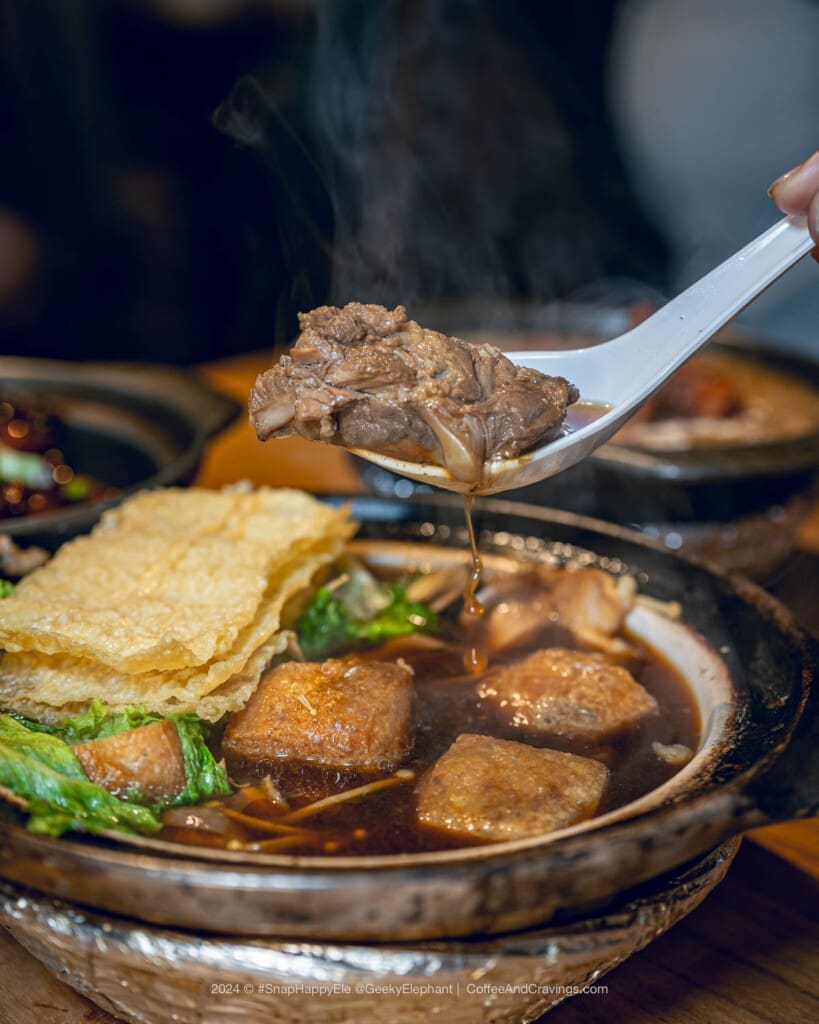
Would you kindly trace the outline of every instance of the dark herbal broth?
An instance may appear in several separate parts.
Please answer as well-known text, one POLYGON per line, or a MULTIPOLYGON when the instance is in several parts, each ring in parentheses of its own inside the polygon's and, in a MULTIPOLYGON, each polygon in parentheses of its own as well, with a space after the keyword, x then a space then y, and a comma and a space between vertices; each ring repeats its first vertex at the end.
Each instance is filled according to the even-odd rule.
MULTIPOLYGON (((458 601, 440 623, 444 647, 420 646, 414 637, 393 639, 361 656, 386 662, 403 658, 415 671, 414 751, 399 767, 413 776, 294 822, 308 835, 261 833, 233 816, 228 834, 215 835, 184 828, 165 828, 160 836, 169 840, 242 848, 287 854, 360 856, 436 851, 484 844, 416 824, 414 792, 415 783, 463 732, 486 734, 603 760, 610 770, 609 783, 597 815, 627 804, 659 786, 680 769, 659 759, 651 744, 682 744, 696 751, 700 732, 700 716, 689 688, 677 671, 653 651, 638 647, 639 657, 622 663, 656 699, 660 710, 617 739, 591 742, 564 736, 538 737, 498 721, 490 708, 481 704, 475 691, 486 665, 475 665, 475 653, 488 651, 486 619, 465 614, 458 601)), ((274 822, 319 799, 383 778, 392 779, 395 773, 355 772, 309 764, 271 760, 233 767, 233 783, 249 786, 222 802, 230 810, 274 822), (266 776, 273 780, 290 803, 288 812, 265 797, 260 781, 266 776)), ((491 670, 522 660, 533 651, 549 647, 583 649, 560 624, 546 619, 535 637, 505 652, 491 652, 491 670)), ((522 575, 524 588, 531 577, 532 594, 538 585, 535 573, 522 575)), ((389 575, 370 565, 380 576, 389 575)))
POLYGON ((475 500, 473 495, 466 495, 464 499, 465 518, 471 558, 471 568, 467 584, 464 591, 464 610, 467 615, 473 617, 480 617, 483 613, 483 608, 476 596, 477 590, 481 582, 482 564, 478 550, 472 515, 475 500))
MULTIPOLYGON (((464 608, 467 615, 477 617, 483 615, 483 609, 476 596, 481 581, 482 565, 478 549, 472 516, 475 499, 475 494, 464 494, 464 511, 472 566, 464 593, 464 608)), ((564 436, 581 429, 600 418, 612 408, 605 403, 578 401, 568 408, 562 431, 564 436)), ((477 648, 473 656, 465 655, 465 665, 470 668, 485 667, 485 663, 477 659, 477 648)))
MULTIPOLYGON (((483 609, 476 596, 481 580, 482 564, 479 553, 472 518, 475 499, 475 494, 464 494, 464 509, 471 560, 471 570, 464 592, 464 608, 467 615, 477 617, 483 615, 483 609)), ((576 431, 594 422, 613 408, 608 404, 596 402, 578 401, 568 408, 562 431, 564 436, 576 431)), ((465 666, 474 669, 486 667, 485 661, 479 660, 477 647, 472 654, 465 654, 465 666)))
POLYGON ((573 433, 594 422, 610 411, 612 406, 604 403, 588 401, 579 401, 568 408, 563 427, 563 435, 573 433))

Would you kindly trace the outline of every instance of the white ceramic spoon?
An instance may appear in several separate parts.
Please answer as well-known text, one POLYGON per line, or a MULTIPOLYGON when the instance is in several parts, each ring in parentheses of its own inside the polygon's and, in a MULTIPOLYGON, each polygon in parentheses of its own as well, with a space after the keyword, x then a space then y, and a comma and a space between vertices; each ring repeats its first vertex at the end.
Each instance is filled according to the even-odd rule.
POLYGON ((608 440, 655 391, 722 326, 809 251, 813 245, 803 216, 787 216, 632 330, 616 338, 593 347, 568 351, 507 353, 514 362, 556 376, 563 376, 579 387, 582 401, 606 404, 610 409, 591 423, 512 460, 489 461, 481 484, 477 489, 454 479, 440 466, 408 462, 358 448, 355 453, 398 474, 453 491, 489 494, 532 484, 573 465, 608 440))

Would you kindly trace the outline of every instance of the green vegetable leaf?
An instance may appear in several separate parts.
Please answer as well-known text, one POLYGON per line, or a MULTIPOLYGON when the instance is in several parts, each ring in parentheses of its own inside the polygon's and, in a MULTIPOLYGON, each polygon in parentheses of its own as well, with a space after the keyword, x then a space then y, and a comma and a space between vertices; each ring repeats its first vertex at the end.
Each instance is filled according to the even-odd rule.
POLYGON ((160 720, 164 717, 140 707, 132 707, 110 715, 101 701, 93 701, 82 714, 65 719, 53 726, 46 726, 15 716, 0 714, 0 784, 28 802, 28 830, 56 836, 69 829, 80 829, 91 832, 114 831, 149 834, 159 830, 158 813, 167 806, 191 804, 230 792, 224 769, 216 763, 203 734, 203 723, 193 714, 170 716, 178 730, 182 749, 186 782, 182 790, 169 799, 146 806, 136 791, 120 799, 89 780, 71 748, 71 744, 106 738, 160 720))
POLYGON ((5 714, 0 714, 0 741, 10 749, 17 751, 41 763, 70 778, 87 781, 87 776, 80 763, 68 745, 56 736, 41 732, 32 732, 24 724, 5 714))
MULTIPOLYGON (((203 734, 203 724, 195 714, 181 714, 168 717, 176 724, 183 753, 186 785, 179 793, 159 804, 153 804, 154 808, 197 803, 202 800, 228 794, 230 790, 224 769, 216 763, 203 734)), ((139 706, 131 706, 120 712, 109 713, 101 701, 94 699, 84 713, 62 720, 56 728, 68 744, 74 744, 110 737, 161 720, 166 717, 139 706)), ((139 803, 139 796, 135 793, 128 798, 139 803)))
POLYGON ((55 728, 67 743, 74 744, 105 738, 160 720, 163 716, 156 713, 147 712, 142 706, 130 706, 121 712, 109 713, 102 701, 96 699, 91 701, 86 711, 75 716, 62 719, 55 728))
POLYGON ((7 717, 12 719, 25 727, 29 732, 42 733, 53 735, 57 734, 59 731, 56 725, 34 721, 17 712, 9 711, 4 713, 7 717))
POLYGON ((175 720, 179 733, 183 754, 186 781, 186 785, 181 792, 167 802, 165 806, 195 804, 206 799, 229 794, 230 790, 224 768, 218 764, 203 737, 201 721, 193 714, 176 716, 175 720))
POLYGON ((328 587, 322 587, 316 593, 304 609, 297 623, 297 634, 300 647, 307 660, 320 660, 332 654, 339 653, 356 645, 355 621, 350 613, 328 587))
MULTIPOLYGON (((437 627, 437 616, 426 605, 408 600, 403 586, 395 584, 390 586, 379 585, 380 601, 374 602, 370 598, 370 608, 375 603, 382 607, 366 618, 361 616, 360 602, 348 599, 343 586, 335 588, 326 586, 319 589, 304 609, 297 623, 298 640, 305 657, 313 661, 367 646, 374 646, 388 639, 421 630, 434 631, 437 627)), ((357 585, 355 595, 356 600, 360 597, 360 589, 357 585)))
POLYGON ((161 828, 156 811, 120 800, 103 788, 89 781, 70 749, 63 741, 42 733, 31 733, 9 716, 0 713, 0 784, 28 802, 29 816, 27 826, 31 831, 57 836, 71 827, 97 833, 108 830, 117 830, 129 833, 152 834, 161 828))
POLYGON ((14 591, 14 584, 8 580, 0 578, 0 599, 7 597, 14 591))
POLYGON ((392 600, 382 612, 367 622, 358 624, 357 631, 359 638, 371 644, 377 644, 387 639, 424 629, 433 630, 437 628, 437 616, 424 603, 408 601, 403 585, 394 585, 388 589, 392 600))

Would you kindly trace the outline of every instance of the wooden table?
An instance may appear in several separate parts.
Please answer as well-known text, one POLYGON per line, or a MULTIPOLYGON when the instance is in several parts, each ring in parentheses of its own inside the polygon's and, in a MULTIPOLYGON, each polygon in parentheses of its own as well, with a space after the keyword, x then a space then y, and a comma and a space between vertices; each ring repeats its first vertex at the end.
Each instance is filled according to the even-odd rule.
MULTIPOLYGON (((795 1024, 819 1021, 819 819, 759 829, 750 834, 727 878, 706 903, 666 935, 606 977, 607 995, 580 996, 550 1013, 547 1024, 646 1024, 650 1021, 665 1024, 795 1024)), ((295 439, 260 446, 243 417, 210 447, 197 482, 209 487, 241 479, 276 486, 293 486, 319 492, 361 490, 349 458, 340 449, 324 448, 295 439)), ((13 1024, 114 1024, 114 1019, 59 982, 5 934, 0 932, 0 1020, 13 1024)), ((244 401, 257 373, 267 365, 263 355, 242 356, 206 367, 203 374, 215 385, 244 401)), ((819 506, 803 532, 804 545, 819 553, 819 506)))

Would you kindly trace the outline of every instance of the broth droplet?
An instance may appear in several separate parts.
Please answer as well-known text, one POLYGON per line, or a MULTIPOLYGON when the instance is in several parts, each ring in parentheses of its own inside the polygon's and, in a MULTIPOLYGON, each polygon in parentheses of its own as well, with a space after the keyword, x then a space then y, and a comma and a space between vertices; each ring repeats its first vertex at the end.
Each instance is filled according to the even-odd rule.
POLYGON ((464 651, 463 662, 465 670, 474 674, 480 674, 484 672, 488 666, 488 650, 484 647, 478 647, 472 646, 464 651))
MULTIPOLYGON (((482 564, 478 551, 472 516, 472 512, 474 504, 474 496, 468 495, 463 498, 466 523, 470 546, 472 566, 467 583, 464 590, 464 607, 466 615, 473 618, 478 618, 484 614, 484 608, 476 596, 476 592, 481 580, 482 564)), ((483 647, 470 646, 464 653, 463 658, 464 668, 471 673, 480 674, 488 667, 488 651, 483 647)))
POLYGON ((485 610, 475 595, 481 579, 482 565, 478 551, 472 516, 472 512, 475 500, 473 495, 464 495, 464 509, 471 554, 472 566, 467 584, 464 591, 464 605, 466 614, 471 617, 480 617, 485 610))

